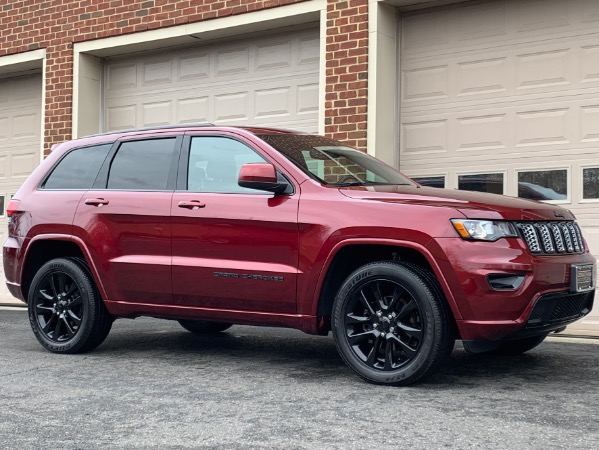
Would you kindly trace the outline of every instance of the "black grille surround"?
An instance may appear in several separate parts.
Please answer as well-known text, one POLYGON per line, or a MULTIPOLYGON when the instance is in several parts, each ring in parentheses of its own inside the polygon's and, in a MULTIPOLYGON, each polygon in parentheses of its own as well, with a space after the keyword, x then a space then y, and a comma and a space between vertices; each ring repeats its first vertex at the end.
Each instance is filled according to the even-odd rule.
POLYGON ((573 221, 528 221, 524 222, 515 222, 516 229, 526 244, 531 253, 537 255, 550 255, 579 254, 584 252, 584 244, 580 227, 573 221))
POLYGON ((541 329, 559 325, 564 325, 575 321, 589 313, 592 308, 594 299, 594 291, 582 293, 557 293, 547 294, 540 297, 535 304, 527 321, 526 326, 526 330, 541 329))

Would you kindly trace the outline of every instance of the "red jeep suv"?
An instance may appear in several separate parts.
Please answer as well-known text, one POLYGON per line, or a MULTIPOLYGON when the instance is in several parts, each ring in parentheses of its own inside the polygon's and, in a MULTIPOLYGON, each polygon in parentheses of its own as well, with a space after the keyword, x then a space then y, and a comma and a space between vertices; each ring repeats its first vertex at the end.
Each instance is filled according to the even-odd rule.
POLYGON ((83 138, 58 145, 17 192, 8 205, 9 237, 3 249, 5 275, 11 293, 28 304, 29 318, 35 336, 47 350, 61 354, 89 351, 104 342, 115 318, 145 316, 173 319, 193 333, 221 332, 234 324, 292 327, 314 335, 332 333, 341 358, 360 376, 375 383, 406 385, 435 373, 451 352, 456 339, 462 340, 467 351, 517 354, 534 348, 549 334, 586 315, 593 305, 596 273, 595 262, 570 211, 552 205, 497 195, 422 187, 373 157, 324 137, 263 128, 237 128, 198 124, 122 131, 83 138))

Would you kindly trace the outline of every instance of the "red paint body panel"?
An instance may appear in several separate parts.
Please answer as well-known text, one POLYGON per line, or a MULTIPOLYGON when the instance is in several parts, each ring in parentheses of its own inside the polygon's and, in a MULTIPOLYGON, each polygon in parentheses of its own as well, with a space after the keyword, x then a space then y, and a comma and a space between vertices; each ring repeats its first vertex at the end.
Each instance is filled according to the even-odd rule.
POLYGON ((173 292, 175 305, 282 313, 297 313, 296 296, 298 245, 297 211, 299 194, 290 196, 231 194, 176 192, 173 197, 171 212, 173 229, 172 252, 173 292), (179 201, 200 200, 206 207, 191 210, 178 207, 179 201))
POLYGON ((99 190, 86 192, 78 206, 74 222, 73 235, 82 241, 95 265, 100 281, 107 296, 106 300, 166 304, 172 303, 171 254, 171 229, 170 208, 173 194, 169 192, 135 192, 99 190), (87 199, 103 199, 109 203, 102 206, 84 204, 87 199))
POLYGON ((23 284, 28 252, 36 242, 65 240, 77 244, 87 260, 108 310, 117 317, 150 316, 291 327, 310 333, 326 331, 326 318, 319 317, 319 304, 329 269, 339 251, 354 245, 388 246, 409 249, 420 254, 437 278, 453 314, 462 340, 501 339, 522 330, 537 299, 544 294, 569 291, 571 265, 596 263, 588 252, 556 256, 533 256, 521 238, 503 238, 493 242, 463 241, 452 226, 450 219, 526 220, 574 220, 568 211, 552 205, 502 196, 410 186, 366 186, 337 188, 319 183, 259 138, 256 134, 290 134, 279 129, 181 126, 162 130, 125 132, 94 136, 59 145, 21 187, 14 198, 21 200, 9 226, 9 237, 4 246, 4 267, 10 292, 18 298, 24 299, 23 284), (180 136, 187 133, 233 137, 254 148, 294 185, 291 196, 258 191, 254 194, 195 193, 175 188, 161 192, 115 191, 100 189, 85 191, 51 191, 37 188, 47 172, 66 151, 77 146, 111 142, 124 138, 151 136, 180 136), (500 291, 491 288, 486 277, 490 274, 523 274, 524 282, 514 291, 500 291), (555 210, 563 216, 556 219, 555 210))

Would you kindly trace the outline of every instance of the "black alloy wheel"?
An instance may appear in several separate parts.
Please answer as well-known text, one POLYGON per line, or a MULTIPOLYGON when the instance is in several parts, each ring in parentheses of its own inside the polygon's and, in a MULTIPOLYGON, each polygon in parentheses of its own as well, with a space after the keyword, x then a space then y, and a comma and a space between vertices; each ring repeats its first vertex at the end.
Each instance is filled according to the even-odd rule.
POLYGON ((436 371, 451 352, 455 341, 447 307, 438 287, 433 285, 434 277, 423 269, 406 264, 390 262, 380 262, 363 266, 348 277, 338 293, 333 309, 333 333, 338 350, 348 366, 365 379, 376 383, 406 385, 422 379, 436 371))
POLYGON ((35 291, 35 316, 41 332, 48 340, 55 342, 65 342, 73 338, 80 329, 84 312, 84 306, 80 290, 75 281, 67 273, 55 271, 48 274, 41 279, 35 291))
POLYGON ((375 279, 363 285, 355 292, 347 306, 345 321, 347 338, 354 352, 365 364, 374 369, 389 370, 398 368, 413 360, 421 346, 424 333, 422 311, 414 297, 402 286, 394 280, 382 279, 375 279))
POLYGON ((76 353, 90 350, 101 344, 108 334, 113 322, 98 293, 88 267, 82 260, 73 258, 59 258, 48 262, 41 267, 33 279, 29 293, 29 316, 32 329, 38 340, 47 350, 58 353, 76 353))

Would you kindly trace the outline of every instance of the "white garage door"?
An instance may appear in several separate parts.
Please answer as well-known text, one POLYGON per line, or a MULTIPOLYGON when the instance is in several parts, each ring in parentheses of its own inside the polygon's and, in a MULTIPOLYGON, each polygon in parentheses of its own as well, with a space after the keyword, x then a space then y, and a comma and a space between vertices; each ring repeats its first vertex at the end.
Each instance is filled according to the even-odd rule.
MULTIPOLYGON (((401 17, 401 135, 400 166, 404 172, 434 185, 503 193, 508 195, 548 199, 573 211, 583 227, 592 252, 599 257, 599 2, 592 0, 499 0, 468 3, 407 13, 401 17)), ((599 335, 599 305, 591 315, 570 328, 599 335)))
POLYGON ((318 28, 253 38, 247 37, 231 42, 213 44, 170 52, 109 60, 105 68, 105 89, 104 130, 113 130, 133 127, 208 121, 217 124, 274 126, 312 132, 317 131, 318 101, 319 39, 318 28))
MULTIPOLYGON (((7 224, 5 210, 10 197, 14 194, 27 177, 40 162, 41 148, 40 136, 41 130, 41 104, 42 86, 41 75, 29 75, 11 78, 0 79, 0 239, 3 245, 6 239, 7 224)), ((6 287, 3 271, 0 271, 0 303, 16 302, 10 295, 6 287)))

